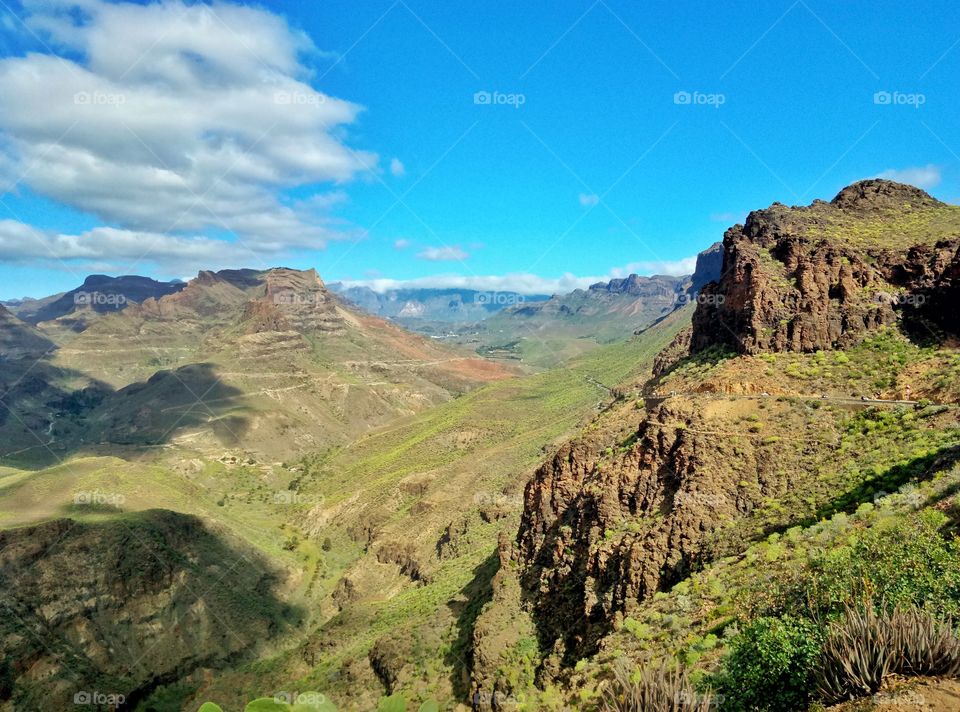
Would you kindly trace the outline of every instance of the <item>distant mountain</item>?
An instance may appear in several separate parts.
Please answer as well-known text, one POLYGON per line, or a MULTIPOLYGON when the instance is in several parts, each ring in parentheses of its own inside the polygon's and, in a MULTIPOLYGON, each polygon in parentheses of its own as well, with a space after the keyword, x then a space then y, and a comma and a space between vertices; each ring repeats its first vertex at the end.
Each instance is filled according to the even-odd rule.
MULTIPOLYGON (((215 453, 234 447, 280 459, 303 448, 323 447, 348 441, 366 430, 450 399, 486 382, 510 376, 509 369, 404 330, 395 324, 350 308, 326 288, 316 271, 279 268, 264 271, 246 270, 203 271, 186 284, 153 284, 135 294, 142 298, 151 290, 171 292, 124 303, 124 308, 106 312, 80 311, 30 326, 6 311, 0 312, 0 346, 17 355, 51 353, 34 369, 24 357, 10 373, 28 374, 14 394, 22 421, 0 418, 0 441, 12 446, 0 454, 40 445, 31 433, 45 433, 41 453, 69 451, 85 443, 108 449, 114 445, 153 446, 185 437, 192 448, 215 453), (83 317, 83 329, 64 328, 83 317)), ((118 287, 117 282, 92 279, 85 286, 118 287)))
POLYGON ((0 360, 11 360, 25 358, 37 358, 50 351, 54 346, 52 342, 30 325, 20 320, 4 306, 0 305, 0 360))
POLYGON ((413 328, 423 326, 425 322, 456 323, 462 324, 479 322, 509 306, 523 303, 544 301, 548 299, 548 295, 524 295, 508 291, 485 291, 450 288, 397 289, 379 292, 365 286, 348 287, 341 283, 330 283, 329 288, 351 303, 371 314, 396 321, 413 328))
POLYGON ((628 337, 635 332, 646 328, 673 311, 693 301, 696 294, 702 286, 719 278, 722 259, 721 245, 717 243, 699 255, 695 275, 678 277, 658 275, 647 277, 632 274, 626 277, 593 284, 587 289, 554 296, 544 302, 511 306, 482 323, 468 338, 475 344, 479 354, 519 359, 537 366, 550 366, 604 343, 628 337))
POLYGON ((7 302, 7 306, 22 320, 34 325, 67 317, 73 318, 75 328, 82 330, 93 315, 123 310, 132 303, 140 303, 151 298, 157 298, 176 293, 185 287, 181 281, 161 282, 145 277, 132 275, 115 277, 103 275, 90 275, 79 288, 40 299, 26 299, 7 302))

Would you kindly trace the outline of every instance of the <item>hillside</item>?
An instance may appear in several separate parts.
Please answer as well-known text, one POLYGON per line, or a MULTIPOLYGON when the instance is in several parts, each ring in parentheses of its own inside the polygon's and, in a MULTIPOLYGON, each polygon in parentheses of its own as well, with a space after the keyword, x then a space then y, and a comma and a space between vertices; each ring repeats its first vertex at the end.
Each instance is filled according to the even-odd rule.
POLYGON ((18 389, 12 402, 22 422, 11 422, 8 455, 29 446, 42 463, 75 451, 112 453, 115 446, 153 447, 175 443, 212 455, 237 450, 276 460, 307 449, 346 442, 364 431, 447 400, 478 385, 511 375, 505 368, 414 335, 383 320, 350 310, 328 292, 315 271, 276 270, 203 272, 174 293, 126 305, 123 310, 92 314, 81 332, 64 326, 64 319, 17 327, 22 342, 28 334, 49 340, 53 347, 40 365, 21 359, 28 380, 13 380, 18 389))
MULTIPOLYGON (((671 629, 660 632, 645 611, 662 611, 666 592, 686 597, 703 569, 740 556, 775 535, 872 502, 878 496, 954 472, 959 443, 956 333, 944 315, 958 267, 956 208, 939 203, 914 188, 871 180, 843 190, 834 201, 800 209, 777 206, 750 214, 746 224, 726 232, 722 278, 704 289, 689 330, 658 358, 657 375, 636 394, 625 394, 539 468, 525 490, 523 515, 515 542, 502 542, 493 603, 482 613, 473 635, 479 661, 473 681, 482 698, 540 699, 541 694, 558 694, 556 684, 589 700, 606 674, 588 661, 606 651, 606 664, 622 654, 621 626, 643 625, 644 658, 672 657, 696 604, 671 629), (531 646, 537 651, 520 671, 512 661, 531 646), (878 301, 874 294, 897 285, 900 299, 878 301), (894 230, 879 229, 877 221, 893 221, 894 230), (856 236, 846 241, 835 225, 856 236), (931 325, 919 337, 915 324, 931 325)), ((744 614, 727 605, 727 625, 744 614)))
POLYGON ((700 287, 719 276, 718 245, 714 245, 698 257, 696 274, 684 277, 655 276, 645 277, 632 274, 625 278, 596 283, 585 290, 579 289, 567 294, 555 295, 546 301, 518 304, 507 308, 472 328, 463 330, 459 341, 473 347, 482 355, 497 358, 516 359, 536 367, 556 367, 575 355, 586 353, 598 345, 623 339, 636 332, 644 329, 675 310, 694 301, 700 287))

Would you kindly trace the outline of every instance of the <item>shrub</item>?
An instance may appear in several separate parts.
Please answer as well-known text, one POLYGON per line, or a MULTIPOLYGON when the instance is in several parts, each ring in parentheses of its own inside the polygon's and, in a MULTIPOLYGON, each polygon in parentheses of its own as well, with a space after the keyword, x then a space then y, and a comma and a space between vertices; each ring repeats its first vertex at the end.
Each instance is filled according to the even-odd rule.
POLYGON ((632 676, 627 664, 622 661, 615 666, 613 681, 602 690, 601 698, 604 712, 692 712, 709 712, 713 703, 712 692, 700 692, 694 687, 684 669, 664 663, 658 666, 645 666, 632 676))
POLYGON ((747 625, 730 643, 731 652, 724 661, 722 669, 714 678, 722 709, 788 712, 806 708, 812 693, 815 667, 820 657, 821 645, 819 630, 812 623, 804 619, 785 616, 781 618, 761 617, 747 625))

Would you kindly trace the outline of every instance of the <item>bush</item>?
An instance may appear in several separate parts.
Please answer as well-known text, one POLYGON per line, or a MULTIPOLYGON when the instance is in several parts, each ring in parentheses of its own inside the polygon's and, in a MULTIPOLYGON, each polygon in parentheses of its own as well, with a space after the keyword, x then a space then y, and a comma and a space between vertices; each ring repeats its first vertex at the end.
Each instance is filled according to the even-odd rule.
POLYGON ((881 518, 873 527, 857 533, 850 543, 827 552, 779 586, 780 592, 773 597, 778 601, 767 613, 808 609, 811 618, 835 618, 843 614, 845 608, 859 606, 868 599, 885 601, 888 605, 905 607, 918 606, 939 617, 960 616, 960 547, 953 536, 944 536, 942 530, 948 519, 938 511, 925 511, 914 516, 881 518))
POLYGON ((939 621, 918 608, 896 609, 891 612, 877 614, 870 603, 862 610, 848 608, 840 622, 833 625, 824 644, 822 661, 817 678, 818 694, 829 703, 875 694, 888 674, 957 677, 960 672, 960 639, 955 634, 950 621, 939 621))
POLYGON ((781 618, 762 617, 757 619, 745 627, 731 642, 731 652, 724 661, 722 669, 714 678, 722 709, 740 712, 744 710, 787 712, 806 708, 812 696, 815 668, 820 658, 821 646, 820 634, 816 626, 804 619, 785 616, 781 618))
POLYGON ((627 663, 619 662, 614 670, 614 678, 609 685, 603 688, 601 698, 604 712, 709 712, 713 703, 713 696, 709 691, 699 692, 690 681, 684 669, 664 664, 657 666, 645 666, 632 676, 627 663))

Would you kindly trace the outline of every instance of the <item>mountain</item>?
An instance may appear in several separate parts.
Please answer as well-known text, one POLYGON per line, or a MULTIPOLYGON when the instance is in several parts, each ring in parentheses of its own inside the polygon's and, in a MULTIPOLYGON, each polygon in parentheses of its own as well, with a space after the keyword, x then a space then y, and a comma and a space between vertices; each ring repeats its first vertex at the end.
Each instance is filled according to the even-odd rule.
POLYGON ((36 332, 55 344, 41 371, 31 372, 46 388, 50 373, 74 374, 77 388, 96 387, 96 397, 78 399, 75 412, 66 418, 53 404, 63 398, 34 399, 24 395, 20 405, 32 414, 30 431, 47 432, 44 450, 59 454, 80 448, 145 447, 180 441, 208 453, 241 448, 262 457, 282 458, 303 448, 339 444, 367 430, 451 398, 487 381, 510 376, 506 369, 408 332, 383 320, 351 310, 328 291, 316 272, 278 268, 264 271, 246 270, 207 271, 168 294, 125 304, 125 309, 93 314, 81 332, 61 327, 62 320, 39 322, 36 332))
POLYGON ((585 290, 579 289, 567 294, 555 295, 546 301, 529 304, 524 303, 509 307, 465 333, 461 341, 475 346, 481 355, 518 359, 538 367, 557 365, 574 355, 584 353, 600 344, 624 338, 649 326, 673 311, 693 301, 699 287, 720 276, 719 247, 717 243, 699 256, 695 275, 679 277, 661 276, 644 277, 632 274, 625 278, 596 283, 585 290))
POLYGON ((13 360, 25 358, 39 358, 51 350, 54 346, 52 342, 31 326, 19 319, 2 305, 0 305, 0 360, 13 360))
MULTIPOLYGON (((668 292, 675 307, 636 330, 564 361, 562 367, 518 374, 349 307, 314 272, 289 270, 203 272, 177 293, 97 316, 82 333, 10 321, 10 328, 56 341, 48 358, 12 358, 0 373, 15 386, 14 410, 57 458, 13 453, 0 466, 0 563, 10 614, 0 624, 0 702, 15 710, 67 705, 78 687, 122 692, 143 709, 196 710, 206 699, 237 710, 254 698, 315 689, 344 712, 384 709, 638 709, 651 693, 671 708, 707 709, 711 694, 723 709, 808 710, 860 696, 867 705, 915 691, 951 709, 955 615, 960 614, 960 339, 953 309, 960 253, 960 210, 907 185, 867 180, 844 189, 833 201, 755 211, 698 260, 698 273, 688 279, 626 277, 582 290, 582 305, 650 302, 668 292), (894 674, 862 685, 851 677, 871 660, 848 653, 866 638, 894 674), (941 652, 918 656, 933 636, 941 652)), ((1 441, 10 448, 16 420, 8 414, 1 441)))
POLYGON ((508 291, 484 291, 449 288, 394 289, 378 292, 366 286, 346 286, 341 283, 330 283, 330 289, 351 303, 371 314, 392 320, 414 330, 426 333, 434 333, 449 324, 467 324, 481 321, 510 305, 521 303, 544 301, 549 298, 545 295, 523 295, 508 291))
POLYGON ((68 321, 73 328, 80 330, 93 315, 123 310, 129 305, 175 293, 184 287, 182 282, 161 282, 148 278, 134 275, 114 277, 103 275, 89 275, 81 286, 68 292, 41 299, 18 300, 11 309, 19 318, 33 325, 69 317, 68 321))
MULTIPOLYGON (((680 659, 706 673, 722 665, 721 649, 737 635, 736 626, 749 626, 758 608, 770 615, 802 615, 803 608, 776 608, 776 595, 788 595, 777 577, 790 578, 797 599, 814 600, 822 583, 803 547, 816 540, 836 557, 857 531, 881 525, 871 514, 875 503, 885 508, 886 527, 900 527, 885 547, 917 535, 917 507, 939 508, 960 481, 956 321, 951 309, 960 261, 960 207, 940 203, 917 188, 873 179, 844 188, 831 202, 791 208, 775 204, 725 232, 721 278, 703 287, 691 324, 658 359, 655 377, 632 390, 616 389, 617 398, 576 438, 560 446, 538 469, 524 491, 523 513, 513 541, 501 540, 492 600, 474 626, 474 691, 482 699, 530 699, 534 685, 563 684, 572 700, 591 698, 619 655, 641 660, 680 659), (533 636, 538 651, 526 682, 519 683, 510 662, 533 636), (887 493, 916 492, 909 501, 887 493), (833 517, 830 532, 815 523, 833 517), (779 543, 785 531, 796 549, 779 543)), ((815 699, 814 668, 807 668, 807 699, 815 699)), ((742 694, 743 681, 734 680, 724 694, 742 694)), ((858 585, 840 568, 840 588, 858 585)), ((839 615, 836 602, 824 601, 825 610, 839 615)), ((956 516, 949 515, 942 526, 951 532, 956 516)))

